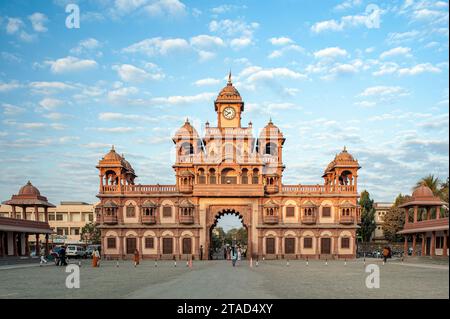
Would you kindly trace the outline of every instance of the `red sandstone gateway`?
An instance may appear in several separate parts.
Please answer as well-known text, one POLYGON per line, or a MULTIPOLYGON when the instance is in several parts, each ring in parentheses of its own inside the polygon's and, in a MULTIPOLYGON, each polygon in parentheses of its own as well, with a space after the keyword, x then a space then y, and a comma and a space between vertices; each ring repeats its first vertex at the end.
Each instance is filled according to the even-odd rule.
POLYGON ((241 125, 241 117, 244 110, 244 103, 239 93, 232 83, 230 74, 227 85, 222 89, 214 103, 218 126, 212 127, 205 123, 205 134, 202 138, 188 120, 174 135, 173 140, 176 150, 176 160, 173 166, 176 178, 176 185, 144 185, 135 183, 136 175, 130 163, 113 148, 98 162, 100 184, 98 197, 101 202, 96 211, 102 238, 102 252, 106 258, 131 259, 136 248, 144 258, 183 259, 200 258, 200 246, 209 251, 212 231, 219 217, 225 214, 239 215, 248 232, 248 257, 259 258, 354 258, 356 250, 356 230, 360 221, 360 210, 358 204, 357 183, 359 164, 345 148, 329 164, 323 172, 323 184, 309 185, 286 185, 282 183, 283 164, 282 152, 285 139, 279 128, 270 120, 258 137, 254 137, 251 121, 246 128, 241 125))

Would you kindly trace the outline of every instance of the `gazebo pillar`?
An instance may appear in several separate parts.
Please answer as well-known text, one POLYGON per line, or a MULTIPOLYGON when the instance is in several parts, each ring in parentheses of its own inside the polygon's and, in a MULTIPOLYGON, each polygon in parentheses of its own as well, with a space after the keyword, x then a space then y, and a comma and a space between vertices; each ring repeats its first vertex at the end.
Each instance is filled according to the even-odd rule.
POLYGON ((425 256, 426 254, 426 233, 422 233, 422 243, 421 256, 425 256))
POLYGON ((412 256, 416 256, 416 239, 417 235, 415 234, 413 234, 413 247, 412 247, 413 249, 412 256))
POLYGON ((48 208, 46 205, 44 208, 44 212, 45 222, 48 223, 48 208))
POLYGON ((16 205, 12 205, 12 212, 10 218, 15 218, 17 217, 16 210, 16 205))
POLYGON ((416 205, 414 205, 414 223, 418 222, 417 221, 418 210, 418 206, 416 205))
POLYGON ((408 255, 408 238, 406 234, 404 236, 404 257, 407 257, 408 255))
POLYGON ((38 256, 40 253, 40 245, 39 238, 39 234, 35 234, 36 238, 36 246, 35 251, 36 249, 36 255, 38 256))
POLYGON ((431 256, 433 257, 435 256, 435 252, 436 236, 436 232, 434 231, 432 231, 431 246, 431 256))
POLYGON ((27 217, 26 206, 22 206, 22 219, 27 220, 27 217))
POLYGON ((39 221, 39 214, 38 207, 39 206, 35 205, 34 206, 35 220, 38 221, 39 221))
POLYGON ((440 219, 440 209, 441 207, 440 206, 436 206, 436 219, 440 219))
POLYGON ((405 225, 409 224, 409 208, 407 207, 405 207, 405 225))
POLYGON ((49 242, 49 235, 48 232, 45 236, 45 255, 47 256, 49 253, 49 248, 48 250, 49 242))
POLYGON ((444 231, 443 246, 443 256, 447 257, 445 256, 449 255, 447 253, 447 240, 448 232, 446 231, 444 231))
POLYGON ((18 256, 18 234, 15 232, 13 232, 13 254, 14 256, 18 256))

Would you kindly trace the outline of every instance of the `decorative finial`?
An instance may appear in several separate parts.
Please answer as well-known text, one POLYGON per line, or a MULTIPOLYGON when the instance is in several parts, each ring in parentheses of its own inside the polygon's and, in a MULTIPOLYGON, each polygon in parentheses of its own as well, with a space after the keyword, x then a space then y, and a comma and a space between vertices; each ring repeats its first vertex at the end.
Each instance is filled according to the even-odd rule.
POLYGON ((346 146, 345 145, 343 151, 346 152, 347 152, 346 146))
POLYGON ((270 116, 269 123, 269 124, 273 124, 272 119, 270 116))
POLYGON ((124 153, 122 153, 122 158, 125 158, 124 153))
POLYGON ((30 180, 28 180, 27 185, 32 185, 30 180))
POLYGON ((228 85, 231 85, 232 84, 231 77, 231 67, 229 72, 228 79, 228 85))
POLYGON ((114 145, 113 144, 111 150, 114 151, 115 151, 114 145))
POLYGON ((188 124, 189 124, 189 120, 187 116, 185 123, 188 124))

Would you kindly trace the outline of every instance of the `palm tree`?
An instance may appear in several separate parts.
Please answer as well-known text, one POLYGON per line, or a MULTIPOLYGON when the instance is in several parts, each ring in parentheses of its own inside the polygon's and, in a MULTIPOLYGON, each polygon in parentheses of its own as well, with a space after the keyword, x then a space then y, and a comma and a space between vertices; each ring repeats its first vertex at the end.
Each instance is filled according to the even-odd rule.
POLYGON ((425 186, 429 187, 435 196, 440 196, 441 190, 440 188, 441 182, 438 177, 435 177, 435 176, 431 174, 423 178, 417 182, 413 190, 414 190, 421 186, 425 186))

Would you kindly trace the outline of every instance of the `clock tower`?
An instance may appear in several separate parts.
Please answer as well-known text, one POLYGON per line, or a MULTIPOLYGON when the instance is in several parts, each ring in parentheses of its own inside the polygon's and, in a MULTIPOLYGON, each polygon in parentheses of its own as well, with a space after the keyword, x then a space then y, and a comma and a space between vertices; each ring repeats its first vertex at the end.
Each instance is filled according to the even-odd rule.
POLYGON ((215 102, 215 110, 218 116, 218 128, 236 128, 241 127, 241 114, 244 109, 244 103, 239 93, 232 83, 231 78, 231 71, 229 74, 227 86, 224 87, 219 94, 215 102))

